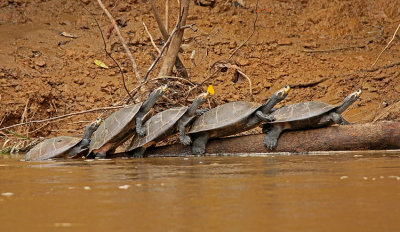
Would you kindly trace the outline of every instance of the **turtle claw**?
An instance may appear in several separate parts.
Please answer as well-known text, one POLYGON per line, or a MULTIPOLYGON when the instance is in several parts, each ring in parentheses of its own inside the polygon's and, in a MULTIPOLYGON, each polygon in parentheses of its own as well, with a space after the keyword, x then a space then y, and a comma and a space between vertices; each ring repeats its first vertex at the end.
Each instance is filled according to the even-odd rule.
POLYGON ((205 109, 200 109, 196 110, 196 116, 200 116, 211 109, 207 108, 203 108, 205 109))
POLYGON ((136 153, 132 155, 132 158, 144 158, 144 155, 142 154, 136 154, 136 153))
POLYGON ((271 131, 271 127, 272 128, 270 124, 265 124, 263 125, 262 126, 262 133, 266 133, 265 134, 271 131))
POLYGON ((180 137, 180 141, 183 145, 187 146, 191 144, 192 142, 191 138, 188 136, 184 136, 186 137, 180 137))
POLYGON ((192 149, 192 153, 195 155, 201 155, 205 153, 205 148, 204 148, 193 146, 192 149))
POLYGON ((276 120, 277 119, 273 116, 270 115, 266 117, 266 118, 268 122, 272 122, 276 120))
POLYGON ((95 157, 95 159, 105 159, 106 158, 106 154, 104 153, 97 153, 95 157))
POLYGON ((141 147, 139 148, 138 148, 131 153, 131 158, 144 158, 145 149, 141 147))
POLYGON ((272 150, 276 147, 277 143, 277 139, 266 137, 265 136, 264 143, 265 147, 267 147, 267 149, 272 150))
POLYGON ((138 135, 142 137, 146 136, 146 128, 142 127, 141 128, 137 128, 136 131, 138 135))

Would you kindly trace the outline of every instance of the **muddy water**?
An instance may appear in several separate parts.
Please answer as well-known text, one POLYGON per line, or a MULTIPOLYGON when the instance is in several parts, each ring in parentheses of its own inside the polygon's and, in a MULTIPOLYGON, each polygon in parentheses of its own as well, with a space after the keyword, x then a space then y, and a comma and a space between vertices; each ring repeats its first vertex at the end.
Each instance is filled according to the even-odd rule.
POLYGON ((298 156, 238 157, 153 158, 124 160, 120 159, 107 161, 41 162, 22 162, 8 156, 0 157, 0 231, 268 231, 400 231, 400 152, 371 154, 367 152, 362 154, 349 154, 298 156))

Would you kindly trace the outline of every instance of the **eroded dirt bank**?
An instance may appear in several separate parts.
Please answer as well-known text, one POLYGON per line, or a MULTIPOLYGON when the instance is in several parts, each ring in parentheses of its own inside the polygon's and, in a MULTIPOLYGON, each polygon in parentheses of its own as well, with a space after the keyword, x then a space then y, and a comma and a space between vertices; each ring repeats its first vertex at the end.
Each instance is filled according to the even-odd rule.
MULTIPOLYGON (((278 89, 287 84, 294 86, 289 96, 280 104, 287 104, 310 100, 319 100, 334 104, 338 103, 349 93, 359 88, 363 90, 362 98, 343 114, 349 121, 359 123, 377 120, 399 120, 400 68, 400 43, 398 35, 382 55, 375 66, 370 66, 393 35, 400 21, 400 1, 379 0, 375 1, 332 1, 324 0, 280 1, 260 0, 257 12, 255 0, 248 0, 245 7, 225 1, 219 1, 212 7, 191 4, 188 23, 196 23, 197 33, 187 29, 184 36, 183 52, 180 56, 188 70, 191 82, 200 83, 210 75, 210 66, 220 60, 226 60, 235 49, 252 34, 256 12, 258 16, 254 34, 246 44, 238 50, 232 58, 240 69, 251 78, 254 101, 262 102, 278 89), (194 60, 189 58, 195 50, 194 60)), ((95 22, 83 6, 94 14, 105 32, 109 26, 109 22, 95 1, 75 1, 12 0, 0 2, 0 127, 101 107, 117 105, 126 95, 118 69, 105 54, 103 42, 95 22), (109 69, 98 68, 93 62, 96 58, 109 65, 109 69), (71 33, 78 38, 60 37, 61 32, 71 33)), ((157 44, 161 48, 161 37, 149 5, 140 1, 103 1, 116 19, 143 74, 157 55, 143 26, 144 21, 157 44)), ((12 131, 27 137, 50 136, 65 134, 78 134, 88 121, 94 119, 104 112, 99 111, 69 118, 61 121, 29 125, 12 129, 12 131)), ((234 70, 228 69, 205 82, 203 88, 212 83, 217 91, 211 105, 240 100, 250 100, 248 82, 244 77, 236 81, 234 70)), ((172 90, 167 99, 159 102, 156 111, 173 106, 190 103, 199 90, 188 92, 189 87, 186 82, 170 81, 172 90)), ((133 90, 138 84, 129 61, 117 37, 113 35, 106 45, 121 64, 125 72, 128 89, 133 90)), ((177 5, 176 1, 170 1, 169 27, 171 31, 175 22, 177 5)), ((138 100, 142 100, 154 86, 165 83, 165 80, 148 84, 138 95, 138 100)), ((164 1, 158 1, 159 9, 164 18, 164 1)), ((156 78, 160 64, 158 65, 149 78, 156 78)), ((12 137, 11 132, 2 131, 7 137, 12 137)), ((1 141, 7 138, 1 134, 1 141)))

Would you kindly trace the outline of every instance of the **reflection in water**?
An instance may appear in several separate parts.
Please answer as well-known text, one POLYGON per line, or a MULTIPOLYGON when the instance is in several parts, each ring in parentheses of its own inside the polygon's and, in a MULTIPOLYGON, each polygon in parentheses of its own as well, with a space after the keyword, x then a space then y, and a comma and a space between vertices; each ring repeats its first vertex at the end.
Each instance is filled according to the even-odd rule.
POLYGON ((69 161, 21 162, 16 159, 0 159, 0 193, 8 193, 0 196, 0 231, 45 231, 55 227, 71 227, 75 231, 171 231, 266 231, 388 231, 400 228, 400 193, 400 161, 398 152, 383 154, 374 154, 370 153, 354 154, 299 156, 233 157, 154 158, 142 159, 119 159, 103 161, 69 161))

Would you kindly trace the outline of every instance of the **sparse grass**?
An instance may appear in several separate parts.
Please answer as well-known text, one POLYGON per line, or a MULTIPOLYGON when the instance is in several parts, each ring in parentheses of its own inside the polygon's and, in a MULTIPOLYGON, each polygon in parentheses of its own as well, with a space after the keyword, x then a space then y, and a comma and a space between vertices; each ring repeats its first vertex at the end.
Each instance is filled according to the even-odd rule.
POLYGON ((42 138, 38 138, 34 139, 23 136, 17 133, 12 131, 8 131, 10 134, 0 136, 0 139, 3 140, 4 138, 4 142, 1 145, 0 150, 0 154, 12 154, 22 152, 26 152, 41 141, 44 139, 42 138))

